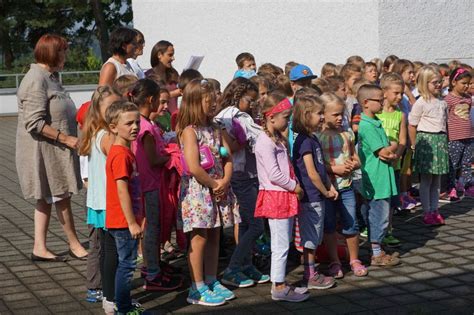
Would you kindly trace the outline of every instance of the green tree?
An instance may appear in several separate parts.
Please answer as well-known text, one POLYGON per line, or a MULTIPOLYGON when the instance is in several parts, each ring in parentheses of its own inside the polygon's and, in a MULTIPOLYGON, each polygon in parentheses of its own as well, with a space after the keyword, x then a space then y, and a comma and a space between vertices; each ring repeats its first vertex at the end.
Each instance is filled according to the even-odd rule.
POLYGON ((37 40, 45 33, 55 33, 66 37, 70 44, 70 55, 68 59, 67 68, 80 66, 85 70, 90 62, 89 49, 92 42, 96 37, 100 44, 102 62, 109 56, 107 49, 108 35, 116 26, 131 24, 132 19, 131 0, 89 0, 85 1, 77 0, 26 0, 22 1, 14 0, 0 0, 0 50, 3 56, 4 69, 10 69, 15 66, 15 60, 31 53, 37 40))

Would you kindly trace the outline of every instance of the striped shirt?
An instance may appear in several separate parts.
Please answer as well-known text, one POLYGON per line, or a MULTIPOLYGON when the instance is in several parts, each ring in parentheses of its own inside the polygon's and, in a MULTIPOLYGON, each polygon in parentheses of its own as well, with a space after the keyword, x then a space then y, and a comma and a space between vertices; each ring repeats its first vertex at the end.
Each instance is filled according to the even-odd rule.
MULTIPOLYGON (((343 165, 352 155, 352 150, 355 137, 351 129, 337 133, 332 130, 328 130, 317 134, 321 144, 324 158, 327 169, 330 169, 330 166, 343 165)), ((330 173, 329 175, 333 184, 337 190, 345 189, 350 187, 352 182, 352 174, 345 177, 336 176, 335 174, 330 173)))
POLYGON ((465 139, 474 138, 474 129, 471 125, 470 114, 472 103, 471 97, 459 97, 450 93, 444 98, 448 106, 448 137, 450 141, 457 140, 465 139))

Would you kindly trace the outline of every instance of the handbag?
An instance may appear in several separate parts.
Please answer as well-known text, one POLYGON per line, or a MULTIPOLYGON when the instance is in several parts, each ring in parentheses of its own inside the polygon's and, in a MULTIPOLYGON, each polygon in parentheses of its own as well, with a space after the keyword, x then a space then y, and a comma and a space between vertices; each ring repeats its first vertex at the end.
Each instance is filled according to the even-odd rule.
MULTIPOLYGON (((203 146, 199 146, 199 153, 200 163, 201 167, 205 170, 211 169, 214 165, 214 159, 212 153, 208 145, 201 145, 203 146)), ((185 160, 184 155, 185 154, 181 154, 180 159, 183 169, 183 173, 187 175, 190 175, 189 169, 185 160)))

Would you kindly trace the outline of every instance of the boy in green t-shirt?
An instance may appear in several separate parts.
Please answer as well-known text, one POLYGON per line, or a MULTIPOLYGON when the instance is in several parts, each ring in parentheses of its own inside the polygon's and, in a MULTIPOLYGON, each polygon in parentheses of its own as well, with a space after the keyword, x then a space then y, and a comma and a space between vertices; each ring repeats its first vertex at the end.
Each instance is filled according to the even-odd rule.
POLYGON ((381 248, 381 244, 387 232, 390 208, 390 198, 397 194, 396 182, 393 168, 390 164, 400 157, 394 152, 396 148, 390 145, 380 120, 375 115, 381 112, 384 99, 383 92, 381 88, 375 85, 366 84, 360 87, 357 96, 358 101, 363 110, 359 127, 359 154, 362 166, 362 193, 367 202, 363 207, 363 213, 367 221, 372 251, 371 265, 386 266, 393 266, 399 264, 399 258, 393 255, 386 254, 381 248))

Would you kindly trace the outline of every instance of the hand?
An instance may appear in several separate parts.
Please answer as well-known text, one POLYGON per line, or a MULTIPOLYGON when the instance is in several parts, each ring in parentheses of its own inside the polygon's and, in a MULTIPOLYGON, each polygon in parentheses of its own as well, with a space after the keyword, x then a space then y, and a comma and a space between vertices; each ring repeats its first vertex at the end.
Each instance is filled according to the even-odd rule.
POLYGON ((143 237, 143 232, 141 227, 136 222, 130 225, 129 226, 129 230, 132 237, 132 239, 139 239, 143 237))
POLYGON ((397 160, 399 157, 396 153, 392 153, 389 155, 389 159, 393 161, 397 160))
POLYGON ((359 169, 361 165, 360 166, 360 162, 351 158, 348 162, 349 162, 352 171, 359 169))
POLYGON ((337 191, 333 185, 331 185, 329 190, 328 193, 332 195, 332 199, 335 200, 337 200, 339 196, 339 192, 337 191))
POLYGON ((223 196, 227 191, 229 183, 223 179, 215 179, 216 185, 217 186, 213 187, 213 194, 216 196, 223 196))
POLYGON ((300 200, 304 197, 304 192, 299 184, 297 184, 294 191, 297 195, 297 199, 300 200))
POLYGON ((342 165, 333 166, 332 169, 333 173, 341 177, 344 177, 348 176, 352 172, 352 168, 350 163, 346 163, 342 165))
POLYGON ((70 136, 66 136, 66 137, 62 143, 68 147, 72 149, 77 149, 79 146, 79 139, 76 137, 70 136))
POLYGON ((326 193, 324 195, 325 198, 332 200, 336 200, 338 196, 338 192, 336 191, 332 185, 331 185, 330 189, 326 191, 326 193))

